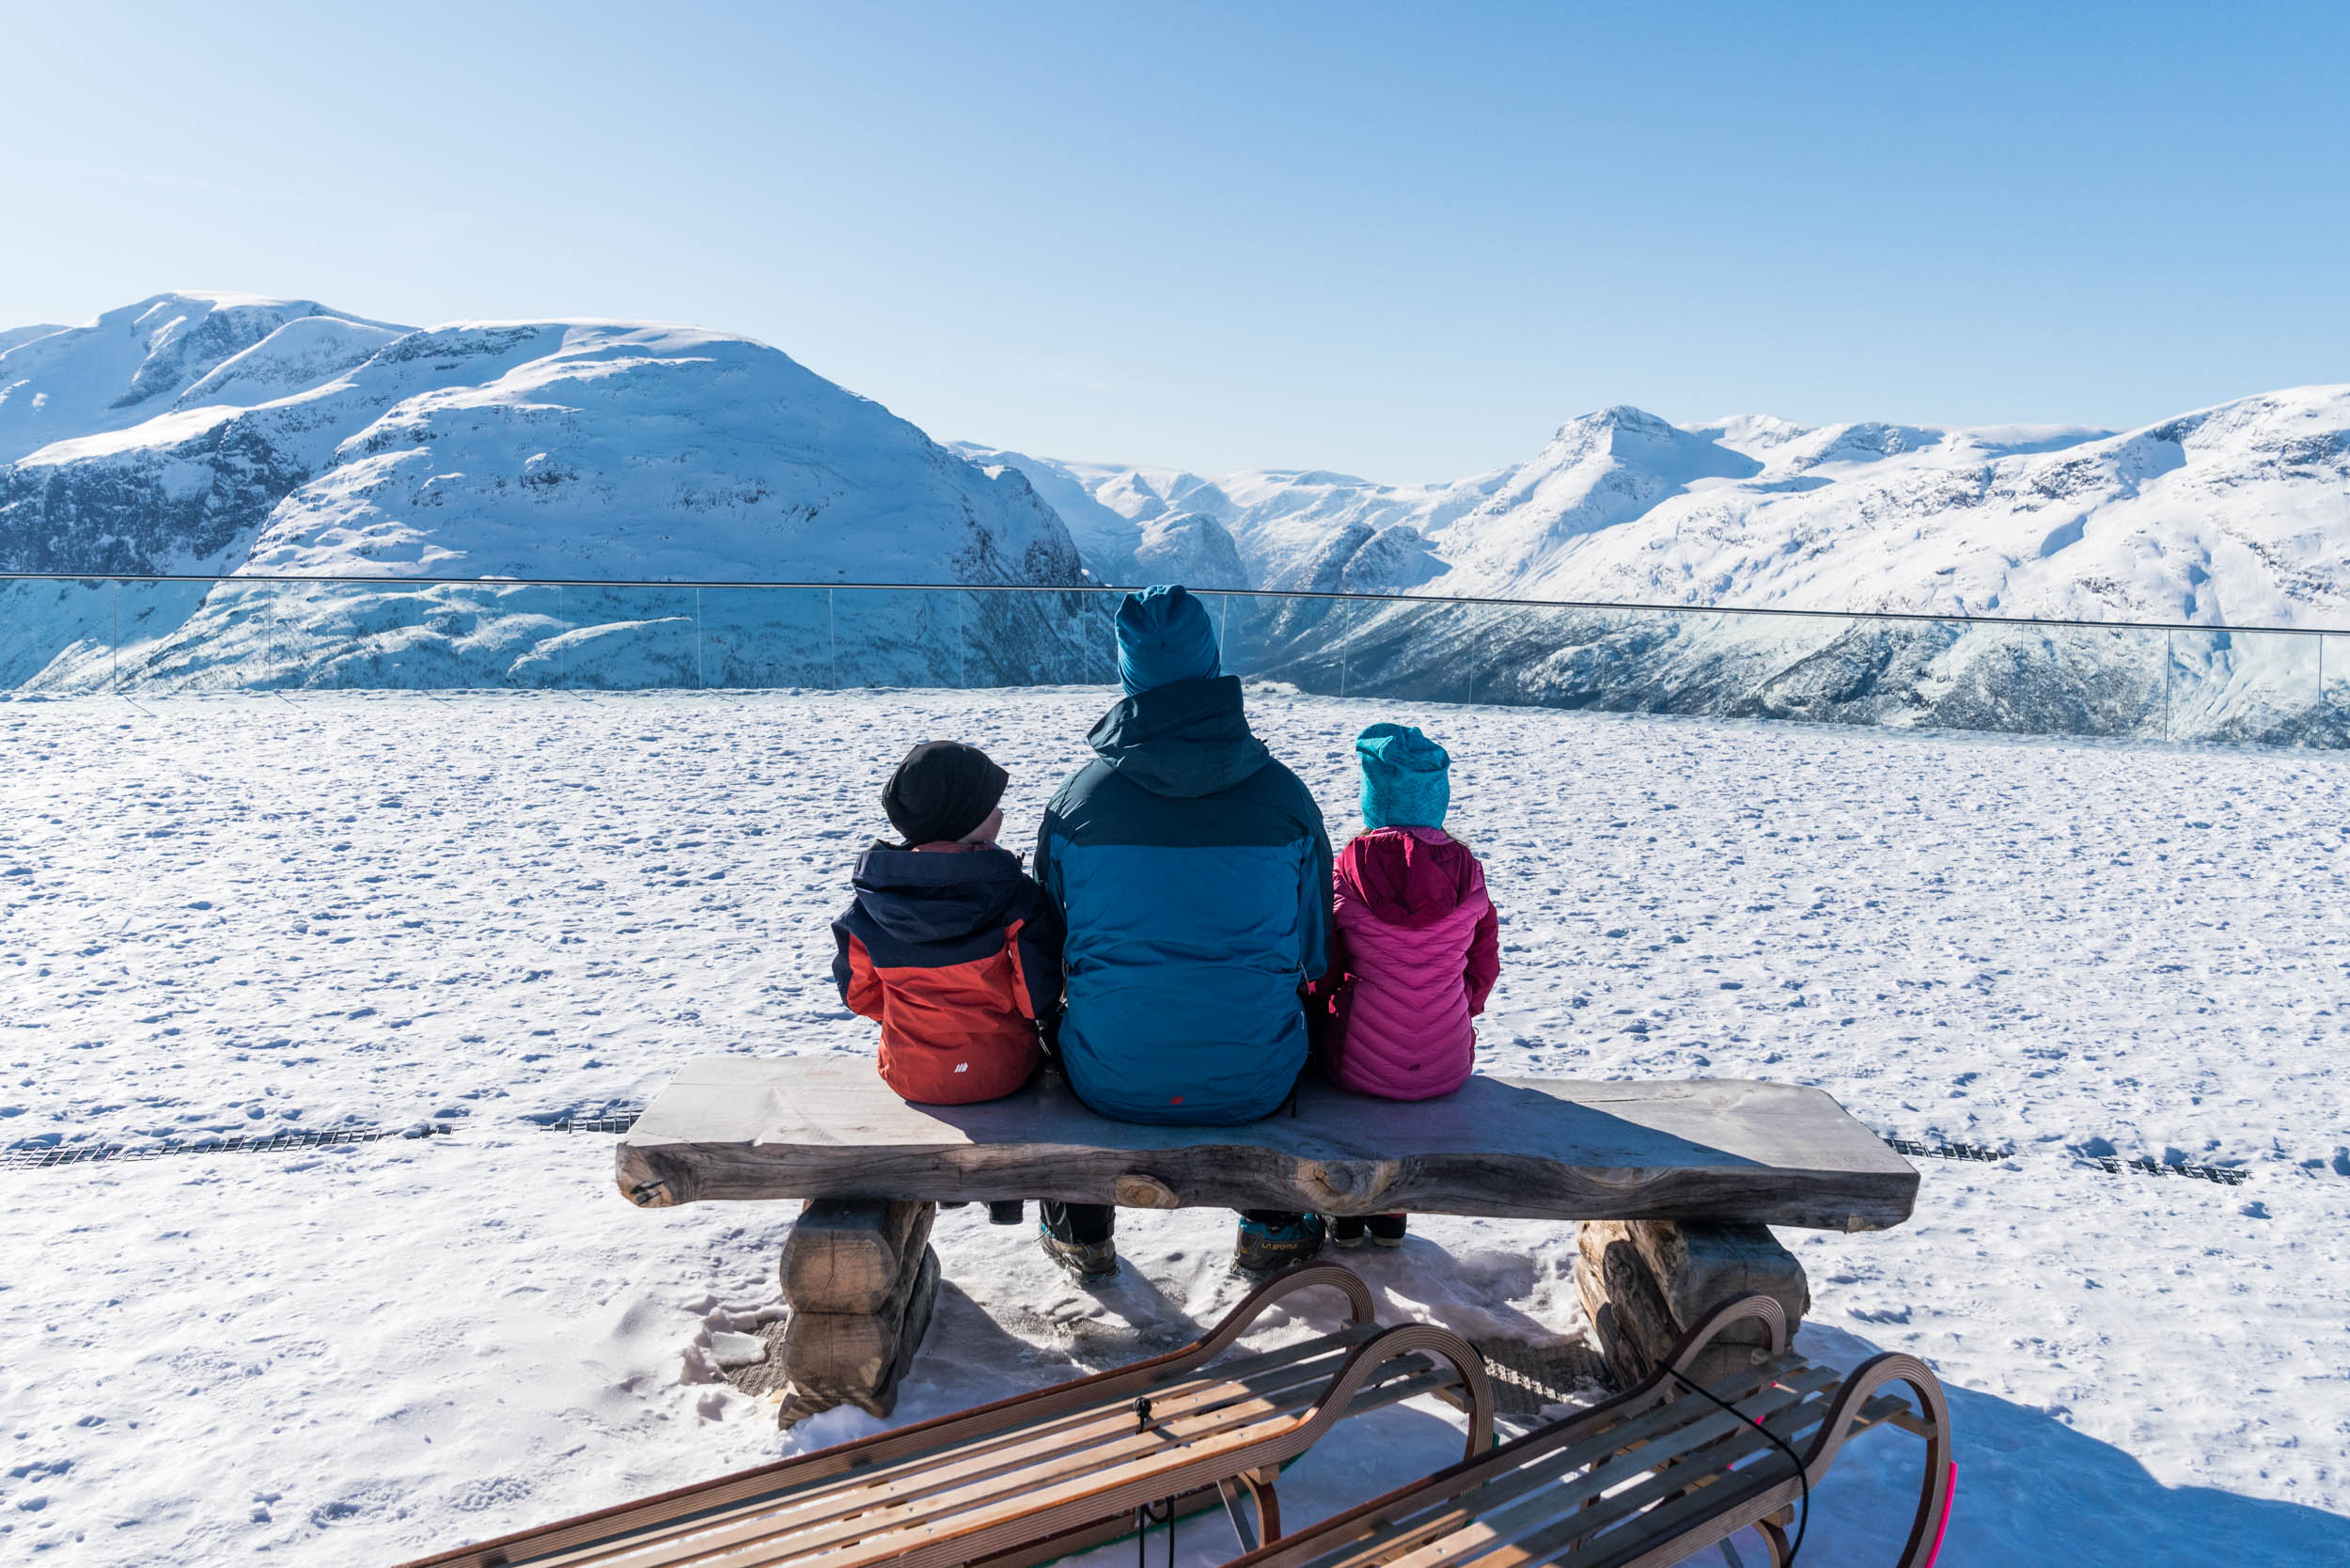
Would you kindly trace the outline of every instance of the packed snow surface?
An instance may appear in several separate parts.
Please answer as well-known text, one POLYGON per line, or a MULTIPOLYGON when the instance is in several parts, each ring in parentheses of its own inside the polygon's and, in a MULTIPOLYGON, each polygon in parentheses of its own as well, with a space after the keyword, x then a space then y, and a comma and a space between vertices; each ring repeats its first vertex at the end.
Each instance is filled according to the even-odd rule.
MULTIPOLYGON (((437 1123, 447 1135, 326 1150, 11 1169, 0 1290, 0 1557, 91 1564, 385 1563, 857 1435, 877 1422, 834 1411, 787 1436, 717 1370, 779 1308, 774 1263, 792 1204, 635 1211, 612 1188, 609 1137, 540 1131, 540 1121, 645 1101, 692 1054, 870 1052, 872 1033, 832 993, 827 932, 886 771, 913 741, 948 734, 981 744, 1011 770, 1008 839, 1029 830, 1108 695, 1068 688, 1017 693, 254 696, 0 706, 0 1122, 11 1146, 437 1123)), ((1822 1085, 1881 1133, 2014 1147, 1999 1166, 1927 1162, 1915 1220, 1878 1235, 1787 1231, 1817 1296, 1805 1347, 1843 1363, 1881 1347, 1923 1355, 1952 1388, 1961 1473, 1947 1564, 2315 1564, 2350 1561, 2350 1207, 2349 760, 2339 757, 1282 698, 1257 691, 1255 722, 1343 825, 1355 792, 1345 742, 1374 716, 1423 724, 1455 755, 1454 826, 1482 853, 1504 921, 1504 970, 1480 1038, 1482 1071, 1588 1077, 1745 1075, 1822 1085), (2082 1156, 2114 1152, 2240 1167, 2243 1185, 2104 1172, 2082 1156)), ((1227 1215, 1125 1215, 1119 1282, 1077 1291, 1015 1230, 946 1212, 935 1235, 950 1285, 896 1419, 914 1419, 1180 1343, 1236 1300, 1227 1215)), ((1581 1335, 1569 1226, 1423 1217, 1400 1255, 1355 1254, 1386 1317, 1427 1316, 1481 1337, 1581 1335)), ((1453 1428, 1417 1406, 1340 1429, 1283 1482, 1294 1516, 1311 1518, 1458 1456, 1453 1428)), ((1916 1445, 1866 1438, 1818 1497, 1807 1564, 1882 1563, 1916 1445)), ((1183 1531, 1181 1561, 1221 1561, 1232 1543, 1212 1519, 1183 1531)))

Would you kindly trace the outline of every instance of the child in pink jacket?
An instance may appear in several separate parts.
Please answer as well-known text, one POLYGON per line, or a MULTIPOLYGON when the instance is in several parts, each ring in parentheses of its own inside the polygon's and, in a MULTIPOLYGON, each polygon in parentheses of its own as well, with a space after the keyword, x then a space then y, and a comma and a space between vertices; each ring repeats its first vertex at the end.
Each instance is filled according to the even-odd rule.
MULTIPOLYGON (((1355 742, 1362 776, 1360 797, 1365 831, 1347 845, 1335 865, 1335 915, 1327 972, 1312 988, 1323 1071, 1345 1089, 1387 1099, 1417 1100, 1450 1093, 1472 1074, 1475 1035, 1472 1018, 1481 1012, 1498 974, 1497 918, 1476 855, 1442 830, 1449 805, 1449 754, 1418 729, 1383 722, 1365 729, 1355 742)), ((1400 1246, 1406 1226, 1402 1215, 1335 1218, 1331 1237, 1340 1247, 1358 1246, 1366 1231, 1381 1246, 1400 1246)))

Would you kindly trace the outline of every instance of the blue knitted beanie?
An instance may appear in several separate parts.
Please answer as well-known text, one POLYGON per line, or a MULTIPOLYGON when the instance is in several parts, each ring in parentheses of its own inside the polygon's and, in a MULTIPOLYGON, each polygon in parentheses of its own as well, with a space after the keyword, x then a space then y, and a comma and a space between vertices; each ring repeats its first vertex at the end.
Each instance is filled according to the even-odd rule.
POLYGON ((1125 597, 1115 618, 1120 686, 1128 697, 1178 682, 1215 677, 1220 671, 1220 652, 1214 625, 1204 606, 1182 586, 1155 586, 1125 597))
POLYGON ((1367 727, 1357 737, 1355 745, 1362 774, 1360 798, 1362 816, 1367 828, 1396 826, 1442 827, 1449 808, 1449 753, 1417 729, 1383 722, 1367 727))

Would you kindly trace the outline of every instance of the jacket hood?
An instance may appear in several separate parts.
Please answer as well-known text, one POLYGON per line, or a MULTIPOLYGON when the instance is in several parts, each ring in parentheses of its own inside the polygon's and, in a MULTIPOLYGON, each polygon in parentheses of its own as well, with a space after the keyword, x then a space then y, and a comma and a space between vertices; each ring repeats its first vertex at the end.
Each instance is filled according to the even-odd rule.
POLYGON ((1334 869, 1338 890, 1364 905, 1388 924, 1416 928, 1433 925, 1453 912, 1480 886, 1482 878, 1470 848, 1434 828, 1382 828, 1360 835, 1346 847, 1334 869))
POLYGON ((1219 677, 1174 682, 1124 698, 1096 724, 1087 737, 1095 751, 1117 774, 1153 794, 1193 799, 1215 793, 1254 775, 1271 760, 1269 752, 1248 729, 1238 677, 1219 677))
POLYGON ((993 846, 962 853, 922 853, 878 843, 859 855, 852 881, 857 904, 889 935, 910 943, 961 940, 1004 925, 1021 898, 1026 883, 1018 856, 993 846))

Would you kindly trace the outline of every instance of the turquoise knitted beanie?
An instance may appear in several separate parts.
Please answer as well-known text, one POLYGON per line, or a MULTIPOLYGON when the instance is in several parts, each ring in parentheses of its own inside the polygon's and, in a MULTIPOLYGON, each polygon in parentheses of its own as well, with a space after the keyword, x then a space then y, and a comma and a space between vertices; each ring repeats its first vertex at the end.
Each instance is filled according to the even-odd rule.
POLYGON ((1442 828, 1449 808, 1449 753, 1417 729, 1381 722, 1366 728, 1356 738, 1355 748, 1361 770, 1360 804, 1365 827, 1411 826, 1442 828))

